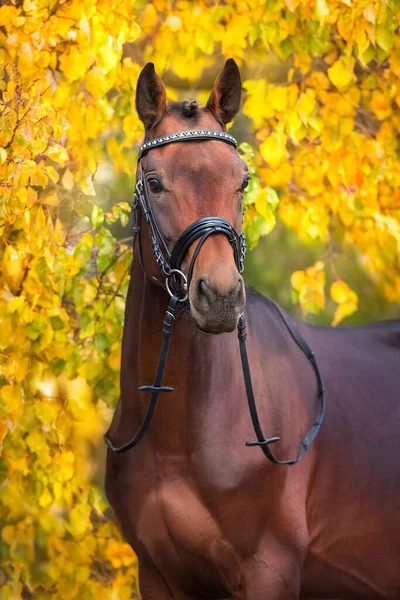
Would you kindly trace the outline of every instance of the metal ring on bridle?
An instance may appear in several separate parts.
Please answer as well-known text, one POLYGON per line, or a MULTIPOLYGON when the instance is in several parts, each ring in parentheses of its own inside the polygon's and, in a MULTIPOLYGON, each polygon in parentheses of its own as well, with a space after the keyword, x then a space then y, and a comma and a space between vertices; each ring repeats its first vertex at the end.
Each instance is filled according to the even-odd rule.
POLYGON ((175 275, 173 274, 178 274, 182 279, 182 289, 184 293, 184 296, 178 298, 180 302, 184 302, 188 297, 188 283, 186 275, 181 271, 177 269, 171 269, 169 276, 169 277, 166 278, 166 287, 169 294, 172 298, 175 294, 171 291, 169 284, 169 279, 175 275))

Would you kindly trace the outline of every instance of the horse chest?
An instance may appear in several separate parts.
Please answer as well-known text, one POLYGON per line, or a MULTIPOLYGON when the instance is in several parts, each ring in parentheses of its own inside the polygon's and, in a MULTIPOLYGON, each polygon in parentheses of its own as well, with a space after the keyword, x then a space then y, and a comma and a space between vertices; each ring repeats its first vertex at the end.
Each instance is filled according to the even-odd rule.
POLYGON ((204 586, 222 590, 235 588, 239 586, 238 574, 239 566, 237 557, 232 546, 226 538, 216 518, 207 507, 194 485, 179 477, 162 480, 143 500, 135 525, 137 538, 158 568, 186 591, 195 582, 204 586))

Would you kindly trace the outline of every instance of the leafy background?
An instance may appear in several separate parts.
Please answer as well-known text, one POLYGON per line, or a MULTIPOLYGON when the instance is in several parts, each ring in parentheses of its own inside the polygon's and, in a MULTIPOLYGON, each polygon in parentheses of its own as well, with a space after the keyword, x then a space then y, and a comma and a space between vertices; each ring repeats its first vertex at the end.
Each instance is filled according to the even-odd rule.
POLYGON ((253 175, 246 197, 245 229, 252 249, 246 265, 247 282, 273 297, 294 314, 312 322, 339 324, 393 317, 399 314, 400 173, 399 150, 400 110, 400 5, 398 1, 346 0, 287 0, 207 1, 3 0, 0 4, 0 340, 0 599, 128 599, 137 597, 137 559, 112 522, 103 491, 104 450, 101 438, 118 398, 120 345, 131 252, 129 213, 138 144, 144 132, 134 109, 135 84, 142 66, 151 59, 167 84, 169 100, 192 97, 204 102, 225 59, 232 56, 241 66, 245 96, 243 110, 230 130, 242 142, 241 151, 253 175))

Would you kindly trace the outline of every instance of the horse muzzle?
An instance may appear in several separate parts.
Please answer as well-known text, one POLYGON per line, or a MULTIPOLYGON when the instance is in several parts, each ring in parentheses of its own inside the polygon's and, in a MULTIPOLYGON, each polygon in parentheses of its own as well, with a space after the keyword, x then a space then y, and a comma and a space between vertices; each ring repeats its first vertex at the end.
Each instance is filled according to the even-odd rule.
POLYGON ((189 296, 191 311, 198 327, 203 332, 216 334, 226 332, 231 332, 236 329, 239 316, 243 310, 245 305, 245 289, 243 279, 236 271, 236 276, 233 280, 230 289, 222 291, 208 278, 200 277, 192 283, 191 290, 189 296))

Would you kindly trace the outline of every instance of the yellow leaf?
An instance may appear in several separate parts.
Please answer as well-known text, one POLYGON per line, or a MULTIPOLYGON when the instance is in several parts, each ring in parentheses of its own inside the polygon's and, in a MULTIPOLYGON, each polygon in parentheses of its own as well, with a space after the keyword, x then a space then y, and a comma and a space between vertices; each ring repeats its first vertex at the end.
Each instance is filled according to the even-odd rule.
POLYGON ((270 219, 271 213, 276 207, 279 201, 278 197, 274 189, 269 188, 265 188, 260 190, 256 197, 255 201, 255 205, 256 209, 265 219, 270 219))
POLYGON ((375 24, 376 22, 376 14, 375 9, 373 4, 370 4, 364 9, 363 14, 364 16, 370 23, 375 24))
POLYGON ((79 583, 83 583, 89 580, 91 572, 89 567, 84 565, 78 565, 75 572, 76 581, 79 583))
POLYGON ((80 187, 84 194, 90 196, 96 196, 96 192, 93 184, 93 180, 92 176, 88 176, 83 182, 82 180, 80 187))
POLYGON ((14 294, 18 293, 25 273, 23 254, 12 246, 8 244, 4 252, 2 264, 3 276, 11 292, 14 294))
POLYGON ((296 291, 300 291, 300 290, 304 284, 305 280, 305 275, 304 271, 299 270, 292 273, 290 280, 292 286, 296 291))
POLYGON ((330 292, 331 296, 335 303, 342 303, 348 300, 350 295, 354 293, 344 281, 336 281, 331 285, 330 292))
POLYGON ((86 380, 82 377, 78 377, 73 380, 65 379, 65 385, 68 402, 66 409, 68 414, 74 419, 79 420, 85 419, 85 414, 92 399, 92 391, 86 380))
POLYGON ((48 448, 44 437, 42 433, 38 431, 32 431, 27 438, 26 441, 30 451, 39 455, 44 452, 47 452, 48 448))
POLYGON ((52 191, 43 197, 43 202, 48 205, 51 206, 58 206, 60 201, 56 190, 54 188, 52 191))
POLYGON ((336 309, 332 325, 335 326, 342 320, 356 311, 358 307, 358 298, 356 293, 343 281, 336 281, 331 286, 330 293, 333 300, 340 305, 336 309))
POLYGON ((0 388, 0 409, 3 415, 14 422, 18 420, 22 413, 23 407, 23 401, 21 392, 18 386, 14 385, 6 385, 0 388))
POLYGON ((269 163, 272 168, 276 168, 282 161, 288 157, 288 153, 286 147, 286 135, 280 132, 275 132, 264 141, 259 147, 260 153, 264 160, 269 163))
POLYGON ((59 412, 60 408, 56 401, 47 401, 43 400, 36 403, 35 406, 35 413, 39 420, 44 424, 51 423, 55 420, 59 412))
POLYGON ((333 301, 339 303, 339 305, 336 309, 332 325, 335 326, 346 317, 354 313, 358 307, 358 298, 356 293, 343 281, 335 281, 331 286, 331 296, 333 301))
POLYGON ((10 546, 15 542, 16 536, 16 530, 14 525, 7 525, 2 528, 2 533, 1 531, 2 538, 6 543, 6 544, 10 546))
POLYGON ((73 189, 74 185, 74 177, 72 173, 69 169, 66 169, 61 179, 61 183, 65 189, 69 191, 73 189))
POLYGON ((58 163, 63 167, 65 163, 69 158, 68 152, 66 148, 60 144, 53 144, 46 150, 45 155, 52 159, 54 161, 58 163))
POLYGON ((321 26, 325 21, 326 17, 330 14, 330 9, 328 5, 325 0, 317 0, 316 5, 316 13, 321 23, 321 26))
POLYGON ((338 89, 342 89, 348 86, 355 78, 354 73, 354 66, 355 62, 354 58, 350 57, 346 57, 338 60, 328 69, 328 76, 330 80, 338 89))
POLYGON ((300 140, 304 135, 306 131, 304 127, 302 127, 302 121, 299 116, 295 109, 286 112, 285 118, 287 125, 287 132, 290 137, 296 142, 300 140), (303 130, 303 136, 302 134, 302 129, 303 130))
POLYGON ((298 294, 298 300, 304 313, 317 313, 325 307, 325 278, 324 263, 321 261, 317 261, 313 266, 309 267, 304 271, 297 271, 292 274, 291 280, 292 286, 298 294))
POLYGON ((54 459, 54 464, 57 470, 57 474, 56 476, 58 480, 63 482, 67 481, 71 479, 75 473, 75 458, 74 454, 70 451, 64 451, 60 454, 57 454, 54 459))
POLYGON ((24 0, 23 4, 23 8, 24 12, 33 12, 37 10, 38 9, 37 4, 38 3, 34 0, 24 0))
POLYGON ((316 107, 316 95, 314 90, 307 89, 306 92, 301 95, 296 104, 296 109, 300 117, 304 123, 308 123, 308 117, 312 114, 316 107))
POLYGON ((0 446, 8 433, 8 428, 5 422, 0 417, 0 446))
POLYGON ((285 86, 275 86, 270 96, 271 105, 274 110, 281 111, 285 111, 288 106, 288 88, 285 86))
MULTIPOLYGON (((108 360, 110 366, 114 371, 118 371, 120 367, 121 357, 121 352, 120 345, 118 344, 112 344, 108 360)), ((246 215, 247 213, 249 211, 246 211, 246 215)))
POLYGON ((171 15, 169 16, 168 16, 165 22, 166 24, 173 33, 175 33, 181 29, 182 25, 182 20, 179 16, 171 15))
POLYGON ((157 11, 153 3, 147 3, 141 15, 141 26, 144 33, 149 33, 153 32, 158 19, 157 11))
POLYGON ((115 539, 110 539, 107 545, 107 557, 110 561, 113 567, 117 569, 122 566, 130 566, 136 562, 136 557, 131 548, 128 544, 116 541, 115 539))
POLYGON ((7 151, 3 148, 0 147, 0 165, 3 165, 5 162, 7 158, 7 151))
POLYGON ((46 166, 46 172, 48 176, 53 183, 57 183, 59 179, 59 175, 55 169, 50 165, 51 166, 46 166))
POLYGON ((45 488, 44 492, 42 494, 39 499, 39 505, 42 507, 46 507, 50 505, 51 504, 53 499, 51 494, 48 489, 49 488, 45 488))
POLYGON ((70 510, 69 515, 68 521, 66 524, 68 531, 75 537, 79 537, 87 531, 92 529, 92 525, 90 519, 90 506, 83 504, 78 504, 70 510))
POLYGON ((68 50, 59 56, 60 69, 67 81, 72 82, 82 78, 95 60, 95 53, 91 52, 89 45, 85 48, 74 46, 69 46, 68 50))

